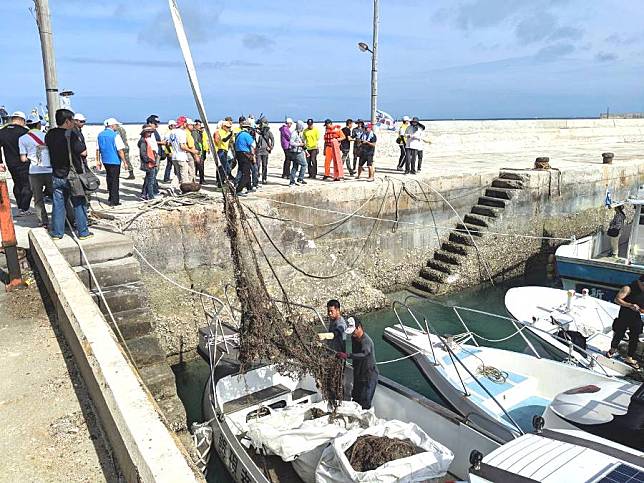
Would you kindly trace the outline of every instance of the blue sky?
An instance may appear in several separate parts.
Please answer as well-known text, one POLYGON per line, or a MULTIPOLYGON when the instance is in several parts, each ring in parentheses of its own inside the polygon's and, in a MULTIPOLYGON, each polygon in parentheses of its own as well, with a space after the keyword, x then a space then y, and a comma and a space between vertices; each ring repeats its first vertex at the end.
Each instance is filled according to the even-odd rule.
MULTIPOLYGON (((381 0, 379 75, 379 107, 397 117, 407 114, 427 118, 472 118, 596 116, 610 106, 611 112, 644 111, 644 2, 616 0, 381 0)), ((357 50, 358 41, 371 42, 371 0, 328 0, 321 2, 178 0, 192 47, 209 116, 213 121, 228 114, 264 113, 274 120, 292 117, 336 118, 367 116, 369 111, 370 55, 357 50)), ((127 122, 139 122, 153 112, 165 119, 184 113, 194 117, 196 111, 165 0, 128 1, 50 0, 60 89, 74 89, 73 107, 96 123, 111 115, 127 122)), ((0 70, 0 102, 10 110, 28 110, 44 100, 44 86, 38 36, 28 0, 1 1, 0 70)))

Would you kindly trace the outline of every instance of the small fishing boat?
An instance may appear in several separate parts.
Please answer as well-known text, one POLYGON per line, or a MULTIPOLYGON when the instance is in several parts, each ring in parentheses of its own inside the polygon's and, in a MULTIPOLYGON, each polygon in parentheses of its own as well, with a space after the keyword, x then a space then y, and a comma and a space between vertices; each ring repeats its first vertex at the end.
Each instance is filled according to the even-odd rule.
POLYGON ((612 337, 612 324, 619 312, 619 308, 616 304, 593 297, 590 294, 536 286, 510 288, 505 295, 505 306, 509 313, 532 334, 569 355, 570 359, 601 372, 604 368, 612 373, 622 376, 628 376, 634 369, 618 358, 609 359, 604 355, 610 348, 612 337), (602 366, 596 365, 596 361, 602 366))
POLYGON ((618 257, 610 257, 610 242, 607 233, 602 230, 592 235, 575 240, 568 244, 558 247, 555 254, 557 272, 562 281, 565 290, 571 289, 581 293, 583 289, 588 289, 592 296, 611 302, 621 287, 629 284, 644 274, 644 230, 638 228, 644 224, 642 209, 644 202, 644 188, 640 186, 637 199, 627 199, 626 203, 631 205, 635 211, 633 223, 624 227, 620 237, 618 257))
POLYGON ((587 441, 572 440, 557 434, 546 436, 542 434, 528 434, 511 441, 491 453, 484 455, 476 450, 471 456, 472 466, 469 477, 470 483, 502 482, 507 483, 527 483, 532 482, 557 483, 640 482, 644 481, 644 464, 642 460, 625 461, 618 455, 607 452, 587 441))
MULTIPOLYGON (((281 433, 277 442, 270 435, 266 436, 271 444, 256 446, 257 430, 263 418, 278 417, 280 424, 287 420, 289 411, 302 415, 307 409, 325 407, 312 377, 297 379, 279 374, 273 365, 265 365, 240 373, 238 364, 231 361, 221 360, 214 366, 203 396, 203 411, 213 430, 213 447, 235 481, 242 483, 254 482, 307 481, 302 475, 312 475, 322 454, 326 457, 332 442, 325 442, 320 435, 329 429, 317 427, 314 433, 297 430, 300 439, 290 440, 281 433), (292 457, 283 459, 269 449, 288 448, 292 457), (315 451, 307 451, 310 446, 321 444, 315 451), (302 434, 307 434, 314 440, 302 439, 302 434)), ((375 418, 381 421, 395 421, 399 425, 417 425, 433 442, 428 446, 433 449, 422 458, 423 464, 448 472, 449 478, 466 478, 469 467, 469 453, 481 447, 490 452, 499 446, 498 442, 468 425, 461 416, 386 378, 380 377, 368 419, 375 418)), ((345 374, 347 381, 352 373, 348 366, 345 374)), ((338 411, 347 405, 356 403, 343 402, 338 411)), ((341 479, 333 481, 356 481, 349 479, 341 479)), ((439 481, 431 477, 428 481, 439 481)), ((321 477, 320 481, 331 481, 321 477)))
POLYGON ((532 430, 533 416, 542 416, 556 396, 576 385, 588 385, 614 381, 614 378, 573 365, 521 353, 479 346, 471 334, 460 337, 443 337, 430 332, 428 322, 426 330, 412 328, 401 324, 385 328, 384 339, 404 353, 412 356, 423 375, 458 414, 467 419, 474 427, 494 436, 496 440, 504 443, 532 430))

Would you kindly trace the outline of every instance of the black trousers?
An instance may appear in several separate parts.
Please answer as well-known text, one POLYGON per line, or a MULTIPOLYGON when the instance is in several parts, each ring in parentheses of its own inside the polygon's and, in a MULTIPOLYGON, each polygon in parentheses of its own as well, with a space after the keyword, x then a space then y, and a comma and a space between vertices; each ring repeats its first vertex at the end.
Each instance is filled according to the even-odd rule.
POLYGON ((400 144, 399 146, 400 150, 400 155, 397 167, 399 169, 403 168, 404 165, 405 167, 406 159, 406 149, 404 144, 400 144))
POLYGON ((308 154, 307 160, 308 174, 309 178, 316 178, 317 174, 317 158, 319 151, 316 147, 315 149, 311 149, 307 150, 308 154))
POLYGON ((22 164, 11 166, 7 166, 14 182, 13 192, 16 202, 16 204, 20 210, 27 211, 30 207, 32 195, 29 178, 29 167, 30 163, 20 163, 22 164))
POLYGON ((416 162, 417 158, 418 150, 414 149, 406 148, 406 152, 407 152, 406 156, 405 165, 405 174, 410 173, 416 174, 416 162))
POLYGON ((287 178, 290 176, 291 164, 291 160, 289 156, 288 155, 287 151, 284 151, 285 158, 284 160, 283 167, 282 178, 287 178))
POLYGON ((417 171, 421 171, 421 169, 423 158, 423 151, 421 150, 417 150, 417 155, 418 159, 417 166, 417 171))
POLYGON ((115 204, 119 204, 119 184, 121 165, 119 164, 105 164, 107 188, 108 192, 108 203, 115 204))
POLYGON ((370 409, 372 400, 374 396, 378 380, 378 374, 374 373, 372 376, 365 380, 356 380, 354 379, 352 391, 352 400, 357 403, 360 404, 363 409, 370 409))
POLYGON ((612 327, 614 334, 611 344, 611 348, 616 349, 628 330, 629 334, 629 338, 627 355, 633 357, 636 353, 639 337, 642 332, 642 322, 638 315, 637 319, 627 320, 619 317, 614 320, 612 327))
POLYGON ((257 154, 257 164, 259 172, 259 176, 263 182, 267 182, 267 174, 269 154, 257 154))
POLYGON ((254 161, 251 154, 242 152, 236 153, 239 169, 241 173, 241 178, 237 186, 236 191, 239 194, 245 187, 249 192, 252 188, 251 163, 255 162, 254 161))

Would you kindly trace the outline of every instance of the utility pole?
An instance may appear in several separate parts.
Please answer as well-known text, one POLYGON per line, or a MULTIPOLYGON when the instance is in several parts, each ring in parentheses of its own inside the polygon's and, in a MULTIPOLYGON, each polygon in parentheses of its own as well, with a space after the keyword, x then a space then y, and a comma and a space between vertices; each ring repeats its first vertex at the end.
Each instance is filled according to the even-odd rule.
POLYGON ((379 0, 374 0, 373 5, 373 28, 372 51, 372 60, 371 83, 371 122, 374 126, 376 122, 377 100, 377 75, 378 59, 377 55, 378 43, 379 15, 379 0))
POLYGON ((49 121, 52 126, 55 121, 55 112, 59 108, 60 102, 57 81, 57 77, 55 59, 53 44, 53 35, 51 25, 51 18, 48 0, 34 0, 36 19, 40 37, 43 62, 49 121))

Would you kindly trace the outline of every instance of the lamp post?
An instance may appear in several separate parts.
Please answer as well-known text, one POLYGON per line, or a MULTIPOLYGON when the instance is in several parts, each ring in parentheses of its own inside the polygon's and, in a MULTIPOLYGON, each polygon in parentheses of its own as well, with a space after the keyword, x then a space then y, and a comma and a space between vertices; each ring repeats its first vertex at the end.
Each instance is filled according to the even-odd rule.
POLYGON ((40 37, 43 62, 48 111, 50 123, 54 123, 55 113, 60 104, 59 94, 57 84, 57 76, 53 44, 53 37, 51 25, 51 19, 48 0, 34 0, 36 19, 40 37))
POLYGON ((375 124, 376 120, 377 100, 377 58, 378 38, 379 16, 379 0, 374 0, 373 5, 373 33, 372 46, 370 49, 369 45, 363 42, 358 43, 358 48, 363 52, 370 52, 372 56, 371 83, 371 123, 375 124))

